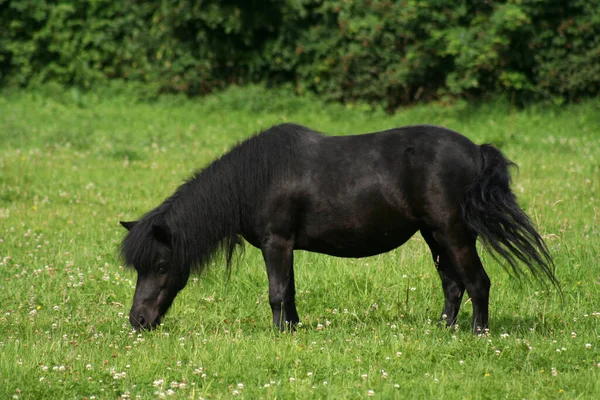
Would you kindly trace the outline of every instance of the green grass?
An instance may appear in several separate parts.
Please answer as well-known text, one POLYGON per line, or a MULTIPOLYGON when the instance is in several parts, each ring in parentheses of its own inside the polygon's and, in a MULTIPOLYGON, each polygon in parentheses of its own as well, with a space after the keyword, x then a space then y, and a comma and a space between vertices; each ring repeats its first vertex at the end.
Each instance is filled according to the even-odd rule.
POLYGON ((503 102, 469 105, 415 107, 391 116, 379 112, 290 97, 286 92, 250 87, 195 101, 172 97, 150 104, 134 103, 127 98, 86 95, 75 100, 67 95, 26 93, 5 94, 0 100, 0 398, 228 398, 235 395, 245 398, 447 398, 488 399, 597 398, 600 394, 600 99, 560 109, 514 110, 503 102), (296 257, 298 304, 302 325, 295 334, 280 334, 271 329, 266 275, 259 251, 249 246, 237 259, 229 282, 221 261, 206 273, 191 280, 158 330, 144 333, 132 332, 126 319, 135 284, 135 273, 123 268, 117 248, 125 232, 117 222, 135 218, 162 202, 185 178, 249 134, 283 121, 295 121, 332 134, 358 133, 417 123, 439 124, 458 130, 478 143, 493 142, 521 167, 514 174, 513 189, 549 244, 566 297, 562 303, 556 291, 514 280, 486 253, 482 257, 492 280, 490 334, 479 338, 470 334, 471 305, 466 301, 459 316, 459 330, 450 331, 436 327, 444 296, 424 241, 417 235, 397 251, 366 259, 340 259, 299 251, 296 257))

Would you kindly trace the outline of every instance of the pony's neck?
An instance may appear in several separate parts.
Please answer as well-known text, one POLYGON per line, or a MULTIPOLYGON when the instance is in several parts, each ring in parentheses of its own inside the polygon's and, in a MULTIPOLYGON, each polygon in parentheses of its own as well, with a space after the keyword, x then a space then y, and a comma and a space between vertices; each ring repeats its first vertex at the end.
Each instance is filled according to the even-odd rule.
POLYGON ((275 180, 281 179, 289 174, 289 169, 298 154, 295 152, 297 127, 279 126, 263 132, 237 145, 229 152, 198 173, 190 180, 180 187, 170 200, 171 204, 165 215, 166 222, 174 231, 177 244, 175 251, 179 254, 183 263, 192 267, 205 265, 218 250, 227 250, 228 259, 243 229, 249 226, 264 194, 275 180))
POLYGON ((219 250, 222 250, 240 234, 242 225, 241 204, 243 200, 237 183, 241 179, 231 165, 221 165, 223 160, 218 160, 207 168, 199 173, 191 180, 182 185, 175 194, 171 204, 165 215, 165 220, 174 232, 174 251, 181 264, 190 268, 203 268, 219 250))

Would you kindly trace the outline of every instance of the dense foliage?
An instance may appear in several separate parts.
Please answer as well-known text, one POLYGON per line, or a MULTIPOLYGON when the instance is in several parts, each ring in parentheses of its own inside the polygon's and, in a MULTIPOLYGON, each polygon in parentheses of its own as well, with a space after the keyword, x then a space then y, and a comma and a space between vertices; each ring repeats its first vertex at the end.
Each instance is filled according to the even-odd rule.
POLYGON ((0 85, 23 85, 51 81, 85 89, 112 80, 123 80, 138 84, 149 94, 161 92, 183 92, 191 95, 208 93, 232 83, 264 81, 274 84, 292 84, 299 93, 309 91, 335 101, 363 101, 382 104, 389 108, 419 100, 453 96, 467 97, 496 92, 513 93, 520 100, 543 98, 566 100, 597 94, 600 86, 600 7, 597 0, 400 0, 181 0, 175 1, 119 0, 0 0, 0 85))

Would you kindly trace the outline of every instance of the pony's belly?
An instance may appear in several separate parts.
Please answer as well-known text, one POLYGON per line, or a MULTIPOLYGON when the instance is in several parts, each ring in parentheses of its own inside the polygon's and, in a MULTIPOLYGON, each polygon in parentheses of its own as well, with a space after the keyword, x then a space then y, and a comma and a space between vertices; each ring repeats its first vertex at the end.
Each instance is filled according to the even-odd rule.
POLYGON ((400 246, 413 236, 417 229, 417 227, 407 227, 401 231, 389 232, 381 232, 366 234, 351 232, 331 232, 315 237, 297 237, 295 249, 316 252, 338 257, 357 258, 367 257, 387 252, 392 250, 400 246))

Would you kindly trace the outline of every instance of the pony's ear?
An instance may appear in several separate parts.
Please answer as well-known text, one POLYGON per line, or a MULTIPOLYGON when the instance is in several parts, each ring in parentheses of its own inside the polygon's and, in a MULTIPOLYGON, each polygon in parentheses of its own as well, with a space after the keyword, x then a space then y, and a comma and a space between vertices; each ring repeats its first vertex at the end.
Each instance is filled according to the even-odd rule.
POLYGON ((160 242, 170 247, 171 247, 172 243, 172 233, 170 229, 167 224, 163 223, 161 224, 153 224, 152 229, 154 237, 160 242))
POLYGON ((120 224, 129 231, 130 231, 137 225, 139 221, 129 221, 131 222, 120 221, 120 224))

